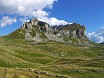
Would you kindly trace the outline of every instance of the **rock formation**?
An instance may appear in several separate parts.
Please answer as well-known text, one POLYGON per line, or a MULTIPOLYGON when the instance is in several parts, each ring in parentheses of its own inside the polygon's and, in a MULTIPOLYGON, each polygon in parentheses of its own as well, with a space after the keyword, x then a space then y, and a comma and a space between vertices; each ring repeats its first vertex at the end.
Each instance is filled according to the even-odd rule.
POLYGON ((88 40, 88 38, 86 36, 86 30, 85 26, 83 26, 79 24, 76 23, 70 24, 64 26, 60 25, 62 26, 51 26, 47 23, 42 21, 40 21, 35 18, 32 19, 28 22, 26 22, 22 25, 20 29, 24 30, 25 31, 24 34, 24 39, 28 41, 34 41, 39 42, 50 41, 65 42, 72 43, 70 42, 81 43, 82 40, 88 40))

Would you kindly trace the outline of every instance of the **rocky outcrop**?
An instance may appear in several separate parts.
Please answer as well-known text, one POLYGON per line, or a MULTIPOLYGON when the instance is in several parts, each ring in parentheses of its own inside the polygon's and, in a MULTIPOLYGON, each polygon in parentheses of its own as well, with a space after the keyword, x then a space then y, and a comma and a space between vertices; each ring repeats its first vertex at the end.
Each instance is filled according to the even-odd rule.
POLYGON ((61 34, 59 35, 69 37, 73 38, 86 39, 87 39, 86 34, 86 30, 85 26, 83 26, 79 24, 73 23, 74 24, 67 25, 60 28, 59 31, 58 35, 61 34))
POLYGON ((40 35, 37 33, 36 32, 36 36, 31 39, 34 40, 37 42, 42 42, 43 41, 41 37, 40 39, 40 35))
POLYGON ((27 32, 25 35, 25 40, 30 41, 32 40, 32 35, 31 37, 30 33, 27 32))
MULTIPOLYGON (((47 23, 40 21, 35 18, 32 19, 28 22, 27 22, 22 25, 22 29, 24 29, 26 31, 25 36, 25 40, 31 41, 32 40, 37 42, 50 41, 48 40, 62 42, 66 42, 65 40, 66 38, 68 39, 72 38, 77 39, 76 41, 80 42, 81 39, 85 39, 88 40, 88 38, 86 36, 86 30, 85 26, 83 26, 79 24, 74 23, 69 25, 61 26, 56 26, 52 27, 47 23)), ((73 41, 67 40, 67 42, 72 42, 73 41)))
POLYGON ((44 34, 47 36, 48 40, 61 42, 64 42, 63 38, 59 38, 57 35, 51 34, 44 34))

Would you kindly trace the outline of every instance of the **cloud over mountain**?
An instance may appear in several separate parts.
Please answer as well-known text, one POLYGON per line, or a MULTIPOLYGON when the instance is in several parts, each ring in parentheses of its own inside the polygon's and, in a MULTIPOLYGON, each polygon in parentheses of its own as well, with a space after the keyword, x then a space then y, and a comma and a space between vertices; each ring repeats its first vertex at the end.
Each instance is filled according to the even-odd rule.
POLYGON ((58 25, 65 25, 69 23, 63 20, 58 20, 57 18, 53 17, 50 18, 46 17, 40 17, 42 18, 37 18, 40 20, 48 23, 52 26, 56 25, 60 26, 58 25))
POLYGON ((99 29, 97 32, 88 33, 88 35, 87 35, 89 39, 95 42, 99 43, 104 42, 104 26, 100 28, 99 29))
MULTIPOLYGON (((0 14, 15 15, 15 14, 19 16, 22 16, 26 18, 27 17, 35 17, 41 20, 50 24, 51 25, 61 25, 62 24, 63 25, 69 23, 63 20, 58 20, 58 19, 54 17, 50 17, 49 19, 49 12, 47 12, 43 9, 47 8, 52 9, 54 2, 59 2, 56 0, 10 0, 4 1, 6 0, 0 0, 0 14)), ((2 27, 6 25, 8 24, 3 25, 2 23, 2 27)), ((2 22, 2 19, 1 20, 2 22)))

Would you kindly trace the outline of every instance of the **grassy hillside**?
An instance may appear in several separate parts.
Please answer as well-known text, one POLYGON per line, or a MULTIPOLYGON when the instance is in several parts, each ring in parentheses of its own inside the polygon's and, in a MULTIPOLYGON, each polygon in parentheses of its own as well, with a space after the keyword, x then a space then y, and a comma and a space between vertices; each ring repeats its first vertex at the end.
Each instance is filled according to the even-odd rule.
POLYGON ((25 35, 25 30, 24 30, 20 28, 21 29, 18 29, 10 34, 9 33, 6 37, 8 40, 8 38, 11 39, 24 39, 25 35))
MULTIPOLYGON (((89 47, 72 45, 67 45, 66 43, 56 42, 51 42, 37 43, 31 44, 34 42, 28 42, 21 38, 22 36, 18 39, 17 38, 11 39, 10 38, 15 36, 12 34, 7 37, 0 37, 0 78, 71 78, 103 78, 104 76, 104 46, 95 43, 89 42, 93 45, 89 47)), ((19 35, 17 33, 16 37, 19 35)))

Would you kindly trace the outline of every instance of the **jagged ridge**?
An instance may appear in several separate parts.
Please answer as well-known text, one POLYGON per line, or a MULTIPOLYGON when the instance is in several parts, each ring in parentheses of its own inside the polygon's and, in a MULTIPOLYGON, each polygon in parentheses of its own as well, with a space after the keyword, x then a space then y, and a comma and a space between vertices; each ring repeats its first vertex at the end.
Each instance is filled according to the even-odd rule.
POLYGON ((10 38, 20 39, 18 38, 23 39, 25 39, 27 41, 31 41, 42 42, 51 41, 66 42, 73 44, 73 43, 78 44, 83 44, 83 43, 85 44, 88 39, 86 36, 86 30, 85 26, 83 26, 79 24, 76 23, 70 24, 63 26, 51 26, 47 23, 42 21, 40 21, 35 18, 31 19, 29 22, 25 22, 21 27, 21 28, 12 33, 7 36, 10 38))

